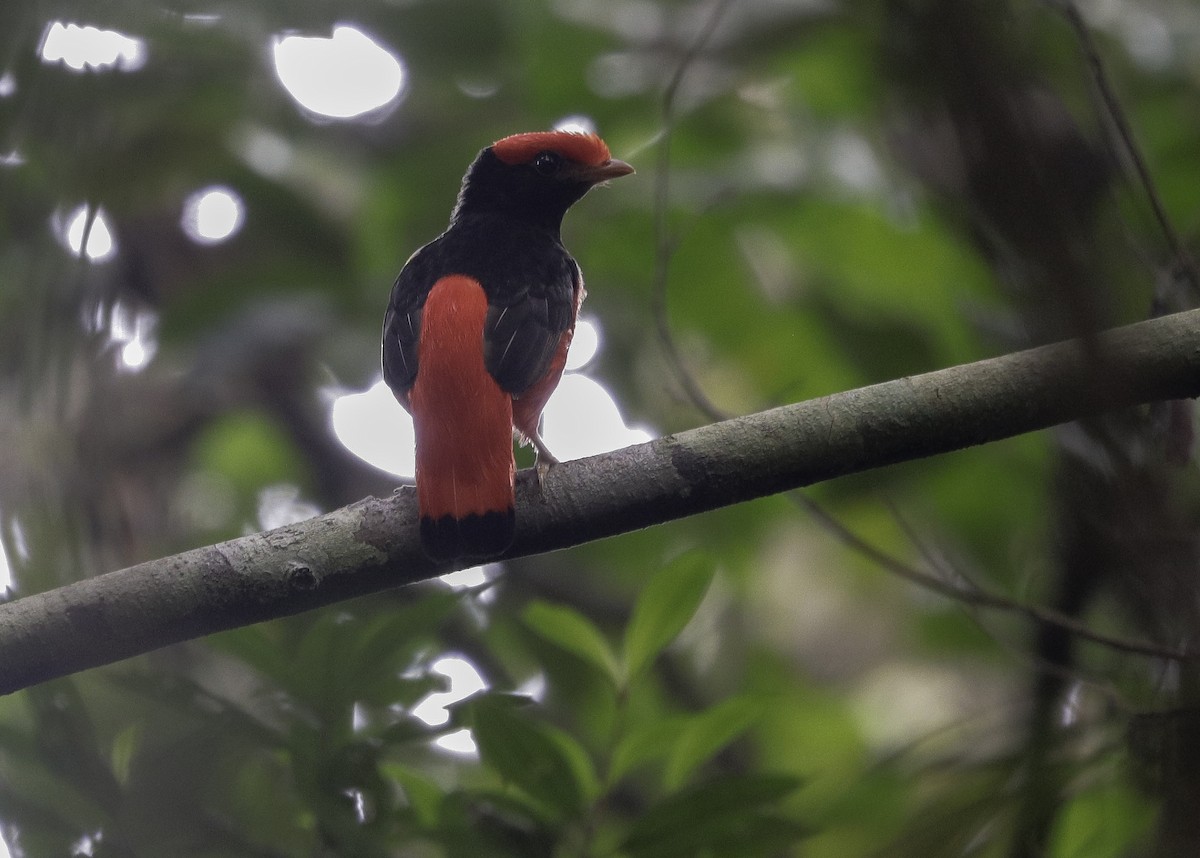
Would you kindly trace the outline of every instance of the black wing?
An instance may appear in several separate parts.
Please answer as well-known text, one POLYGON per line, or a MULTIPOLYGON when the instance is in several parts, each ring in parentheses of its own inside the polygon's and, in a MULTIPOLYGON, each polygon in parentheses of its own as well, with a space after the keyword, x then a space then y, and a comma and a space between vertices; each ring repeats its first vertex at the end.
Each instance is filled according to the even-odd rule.
POLYGON ((427 296, 433 284, 433 270, 430 264, 432 245, 427 245, 416 252, 403 267, 392 289, 388 308, 385 315, 382 348, 382 367, 385 381, 402 403, 407 403, 407 397, 417 375, 417 359, 422 310, 427 296))
POLYGON ((518 281, 511 280, 488 291, 489 305, 485 323, 484 346, 485 366, 503 390, 518 397, 546 375, 564 333, 573 325, 577 304, 577 293, 582 283, 579 267, 570 256, 563 252, 547 257, 544 264, 521 273, 518 281))
POLYGON ((408 260, 394 284, 384 324, 382 358, 384 378, 393 392, 406 405, 408 393, 416 379, 422 308, 437 278, 455 273, 471 277, 482 284, 488 298, 483 347, 485 366, 503 390, 518 397, 546 375, 563 336, 573 324, 582 282, 579 266, 557 241, 546 242, 544 235, 498 229, 493 222, 461 223, 418 251, 408 260))

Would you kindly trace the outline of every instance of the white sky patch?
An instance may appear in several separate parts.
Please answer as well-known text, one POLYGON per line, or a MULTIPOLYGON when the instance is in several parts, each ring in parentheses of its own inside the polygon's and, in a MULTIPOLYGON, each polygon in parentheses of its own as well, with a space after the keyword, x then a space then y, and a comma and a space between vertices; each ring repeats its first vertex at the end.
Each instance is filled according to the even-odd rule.
POLYGON ((489 582, 495 575, 495 571, 498 567, 494 565, 480 565, 441 575, 438 580, 454 590, 459 590, 479 587, 489 582))
POLYGON ((432 692, 415 705, 411 711, 412 715, 430 726, 440 726, 449 722, 450 715, 446 707, 486 689, 486 684, 474 666, 464 658, 457 656, 443 656, 432 664, 430 671, 446 677, 449 681, 449 690, 444 692, 432 692))
POLYGON ((135 339, 123 345, 121 352, 121 363, 123 367, 131 371, 139 371, 145 367, 153 356, 155 350, 147 348, 147 344, 141 340, 135 339))
POLYGON ((71 847, 73 856, 94 856, 96 847, 102 839, 100 832, 82 835, 71 847))
MULTIPOLYGON (((568 371, 545 407, 543 437, 552 452, 561 459, 568 460, 602 453, 650 440, 653 436, 646 430, 627 427, 611 394, 600 382, 568 371)), ((412 479, 415 473, 414 432, 411 416, 400 406, 385 383, 381 380, 365 391, 348 393, 335 392, 332 398, 331 419, 333 431, 343 445, 361 459, 382 470, 403 478, 412 479)), ((583 317, 577 324, 566 366, 568 370, 576 370, 593 361, 602 346, 602 335, 598 321, 583 317)), ((479 586, 473 577, 470 584, 444 579, 451 586, 479 586)))
POLYGON ((274 37, 272 47, 276 74, 286 90, 301 106, 314 113, 337 119, 350 119, 383 107, 399 98, 406 79, 406 70, 398 56, 352 26, 340 25, 334 28, 330 38, 295 36, 274 37))
POLYGON ((90 232, 87 228, 89 209, 87 205, 80 205, 64 216, 60 212, 54 215, 52 222, 55 232, 68 249, 76 256, 83 256, 86 231, 86 256, 90 261, 97 262, 108 260, 116 251, 116 243, 102 208, 98 210, 91 224, 90 232))
POLYGON ((478 751, 477 746, 469 729, 463 729, 446 734, 437 738, 434 743, 438 747, 456 754, 467 755, 475 755, 478 751))
POLYGON ((571 115, 561 119, 553 125, 553 129, 557 131, 564 131, 578 133, 596 133, 596 124, 590 117, 583 115, 571 115))
POLYGON ((559 386, 548 402, 544 411, 544 425, 542 436, 548 448, 562 461, 595 455, 651 440, 651 434, 644 430, 626 426, 613 397, 599 382, 581 374, 569 374, 564 376, 559 386))
POLYGON ((381 380, 364 392, 347 394, 334 399, 331 411, 332 428, 342 444, 354 454, 376 467, 393 474, 411 479, 415 475, 414 434, 412 420, 396 400, 385 382, 381 380))
MULTIPOLYGON (((0 597, 10 592, 12 587, 12 579, 11 568, 3 540, 0 538, 0 597)), ((0 850, 0 858, 4 855, 4 851, 0 850)), ((0 839, 0 847, 4 844, 0 839)))
POLYGON ((95 321, 98 329, 107 328, 110 343, 117 348, 118 368, 132 372, 137 372, 145 368, 156 353, 158 345, 155 333, 158 321, 157 315, 148 309, 138 309, 119 301, 112 305, 107 320, 102 316, 95 321))
POLYGON ((1067 694, 1060 704, 1059 711, 1059 722, 1062 727, 1068 728, 1076 725, 1080 719, 1084 693, 1083 682, 1073 682, 1070 686, 1067 694))
MULTIPOLYGON (((653 436, 646 430, 627 426, 612 395, 602 384, 586 376, 567 373, 545 407, 543 438, 552 452, 562 460, 582 458, 650 440, 653 436)), ((412 419, 398 403, 385 383, 381 380, 366 391, 335 396, 331 408, 331 422, 334 433, 345 447, 360 458, 381 470, 408 479, 415 475, 414 436, 412 419)), ((578 329, 570 354, 575 361, 588 360, 599 348, 598 334, 594 350, 587 347, 590 334, 584 333, 582 343, 578 329), (579 357, 574 357, 577 345, 582 346, 579 357)), ((585 331, 592 326, 583 322, 581 326, 585 331)))
POLYGON ((232 189, 222 186, 212 186, 193 193, 184 203, 181 225, 187 235, 194 241, 200 244, 211 245, 220 243, 230 238, 239 231, 244 221, 245 209, 241 197, 232 189))
POLYGON ((577 323, 568 354, 565 369, 571 371, 580 369, 588 364, 599 351, 600 343, 600 332, 598 324, 588 319, 580 319, 577 323))
POLYGON ((485 620, 478 610, 480 605, 493 604, 497 596, 497 589, 486 586, 499 575, 503 568, 501 564, 493 563, 471 567, 439 576, 437 580, 454 591, 472 590, 471 599, 464 604, 473 617, 482 624, 485 620))
POLYGON ((366 729, 369 724, 369 720, 362 702, 355 702, 352 707, 352 732, 359 733, 366 729))
POLYGON ((60 62, 74 72, 115 70, 126 71, 135 71, 143 67, 146 61, 146 47, 144 41, 112 30, 103 30, 93 26, 82 26, 56 21, 49 25, 43 38, 40 54, 43 61, 49 63, 60 62))
MULTIPOLYGON (((0 597, 12 594, 16 588, 16 582, 13 575, 9 551, 23 563, 28 562, 30 554, 24 531, 19 519, 14 518, 8 522, 5 535, 8 539, 0 539, 0 597)), ((0 858, 5 858, 6 853, 0 848, 0 858)), ((0 837, 0 847, 4 845, 0 837)))
POLYGON ((11 72, 6 72, 0 76, 0 98, 5 98, 10 97, 16 93, 16 80, 11 72))
POLYGON ((545 675, 539 672, 535 674, 521 684, 515 691, 516 694, 529 697, 538 702, 544 701, 547 684, 545 675))
POLYGON ((288 483, 266 487, 259 492, 257 510, 259 523, 261 530, 268 530, 300 522, 314 517, 320 514, 320 509, 312 503, 302 500, 300 490, 297 486, 288 483))

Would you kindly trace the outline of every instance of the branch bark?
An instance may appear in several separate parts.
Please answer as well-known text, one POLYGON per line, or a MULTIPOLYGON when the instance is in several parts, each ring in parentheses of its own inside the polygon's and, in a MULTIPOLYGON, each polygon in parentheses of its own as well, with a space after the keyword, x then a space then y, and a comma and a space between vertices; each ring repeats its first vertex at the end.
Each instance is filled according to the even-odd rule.
MULTIPOLYGON (((611 453, 560 465, 549 473, 541 492, 530 471, 517 475, 517 536, 508 558, 552 551, 841 476, 999 440, 1120 407, 1200 395, 1200 310, 1167 316, 1107 332, 1098 339, 1104 370, 1088 364, 1082 344, 1071 341, 910 377, 716 423, 611 453)), ((436 576, 451 569, 431 563, 419 549, 414 491, 405 488, 387 499, 369 498, 308 521, 155 560, 0 605, 0 693, 9 693, 36 683, 226 629, 287 615, 436 576)))

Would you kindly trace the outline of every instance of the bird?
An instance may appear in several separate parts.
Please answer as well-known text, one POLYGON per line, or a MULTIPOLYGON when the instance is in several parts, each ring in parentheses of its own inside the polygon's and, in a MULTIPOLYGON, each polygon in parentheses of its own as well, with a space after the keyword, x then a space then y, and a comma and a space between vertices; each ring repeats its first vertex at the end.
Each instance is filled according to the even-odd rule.
POLYGON ((384 320, 381 358, 384 379, 398 402, 413 416, 420 540, 426 556, 435 561, 486 560, 510 548, 515 533, 513 437, 535 446, 539 478, 556 461, 538 434, 542 410, 561 377, 585 290, 580 267, 561 242, 560 227, 567 210, 595 186, 634 172, 630 164, 612 157, 606 143, 594 133, 560 130, 522 133, 505 137, 480 150, 465 174, 446 230, 407 259, 392 288, 384 320))

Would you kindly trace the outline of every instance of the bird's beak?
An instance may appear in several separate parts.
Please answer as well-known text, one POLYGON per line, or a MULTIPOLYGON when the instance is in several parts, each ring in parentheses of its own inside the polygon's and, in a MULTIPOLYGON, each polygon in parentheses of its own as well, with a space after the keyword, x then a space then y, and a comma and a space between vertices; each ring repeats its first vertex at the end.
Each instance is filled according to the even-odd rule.
POLYGON ((596 184, 634 173, 634 168, 626 162, 616 159, 610 159, 602 164, 594 166, 580 167, 576 174, 578 179, 592 184, 596 184))

